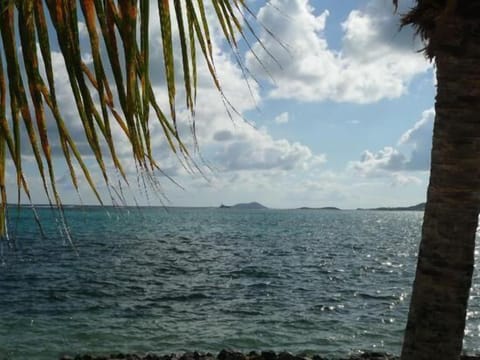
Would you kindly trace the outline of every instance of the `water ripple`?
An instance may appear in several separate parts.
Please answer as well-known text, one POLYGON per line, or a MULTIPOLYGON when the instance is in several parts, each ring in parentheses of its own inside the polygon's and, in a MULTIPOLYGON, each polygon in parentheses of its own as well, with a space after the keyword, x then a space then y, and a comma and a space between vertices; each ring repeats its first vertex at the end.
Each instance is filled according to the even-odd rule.
MULTIPOLYGON (((297 352, 308 350, 330 356, 341 356, 361 349, 380 350, 398 353, 404 328, 419 239, 422 214, 413 212, 395 213, 344 211, 223 211, 219 209, 140 209, 128 211, 116 209, 71 209, 65 211, 80 257, 76 256, 57 232, 53 213, 45 209, 38 210, 50 238, 41 243, 31 214, 23 211, 18 218, 16 236, 20 250, 15 253, 7 251, 0 269, 0 355, 12 359, 52 359, 65 352, 155 351, 165 353, 189 350, 217 351, 226 347, 248 350, 270 349, 297 352)), ((465 349, 480 352, 480 282, 476 281, 472 289, 465 340, 465 349)))

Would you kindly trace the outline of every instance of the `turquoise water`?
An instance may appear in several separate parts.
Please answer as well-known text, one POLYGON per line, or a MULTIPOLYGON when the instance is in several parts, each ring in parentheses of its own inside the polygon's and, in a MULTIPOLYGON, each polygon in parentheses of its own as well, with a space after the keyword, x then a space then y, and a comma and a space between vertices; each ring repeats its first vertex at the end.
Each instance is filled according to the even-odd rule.
MULTIPOLYGON (((225 209, 172 209, 154 208, 132 209, 73 208, 65 210, 68 225, 79 254, 75 254, 65 237, 60 235, 56 211, 45 209, 38 210, 48 238, 42 239, 29 211, 10 212, 11 237, 16 239, 18 250, 14 253, 4 245, 0 268, 0 359, 54 359, 64 353, 129 351, 166 353, 190 350, 217 351, 221 349, 310 351, 328 356, 340 356, 363 349, 399 353, 405 324, 422 218, 422 212, 392 212, 281 210, 256 211, 225 209)), ((465 347, 470 352, 480 351, 480 291, 476 285, 472 290, 465 347)))

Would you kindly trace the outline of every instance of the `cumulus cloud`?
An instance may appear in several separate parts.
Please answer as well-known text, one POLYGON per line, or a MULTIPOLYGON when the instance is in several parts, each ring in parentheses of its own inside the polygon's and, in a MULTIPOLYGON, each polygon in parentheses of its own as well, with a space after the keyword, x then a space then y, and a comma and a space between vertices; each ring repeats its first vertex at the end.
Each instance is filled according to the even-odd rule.
POLYGON ((367 150, 362 153, 360 161, 352 163, 352 168, 361 174, 367 176, 374 176, 381 174, 385 171, 396 171, 403 170, 406 162, 405 156, 392 147, 386 147, 376 153, 372 153, 371 151, 367 150))
POLYGON ((289 115, 288 112, 284 112, 275 117, 274 122, 278 124, 281 124, 288 123, 289 119, 289 115))
MULTIPOLYGON (((177 107, 178 129, 198 164, 202 164, 203 158, 214 169, 222 174, 233 175, 256 170, 265 175, 281 172, 285 172, 317 166, 325 161, 324 154, 314 154, 306 145, 281 138, 275 138, 265 129, 256 129, 242 118, 243 114, 254 109, 261 100, 259 85, 250 80, 249 85, 242 70, 231 56, 225 52, 216 27, 212 27, 212 42, 216 71, 222 85, 223 94, 233 104, 228 115, 224 101, 210 78, 208 68, 201 60, 198 65, 198 87, 197 106, 195 116, 195 135, 200 148, 202 161, 198 158, 192 133, 193 120, 190 113, 185 107, 185 96, 182 82, 183 76, 181 72, 182 66, 178 62, 177 107)), ((62 55, 56 50, 52 54, 55 70, 55 78, 57 86, 58 101, 73 138, 77 143, 82 154, 90 156, 91 152, 77 113, 62 55)), ((191 175, 170 151, 162 129, 152 117, 150 132, 154 157, 161 160, 159 164, 165 174, 175 177, 180 183, 188 182, 191 175)), ((161 38, 157 21, 152 18, 150 31, 151 43, 151 72, 154 91, 161 107, 168 110, 168 98, 165 88, 163 70, 163 56, 161 50, 161 38)), ((116 148, 128 174, 135 174, 136 168, 131 158, 130 145, 119 127, 115 125, 112 129, 116 148)), ((61 184, 68 183, 68 169, 59 169, 57 178, 61 184)), ((255 175, 250 183, 251 187, 262 185, 261 177, 255 175)), ((52 143, 54 155, 61 156, 61 149, 58 144, 52 143)), ((281 113, 276 121, 283 122, 288 121, 288 113, 281 113)), ((94 178, 96 169, 92 168, 94 178)))
POLYGON ((409 145, 413 148, 410 159, 406 164, 406 168, 409 170, 428 170, 430 167, 430 161, 432 141, 433 125, 435 114, 434 108, 432 108, 423 112, 420 120, 415 123, 413 127, 405 132, 401 137, 399 141, 399 145, 409 145))
POLYGON ((228 141, 233 139, 234 137, 234 135, 231 131, 227 130, 221 130, 219 131, 218 131, 214 134, 213 139, 216 141, 228 141))
POLYGON ((375 153, 368 150, 364 151, 359 161, 349 163, 349 167, 361 175, 367 177, 373 177, 390 176, 395 184, 417 183, 418 179, 413 176, 404 174, 405 172, 414 171, 428 171, 430 167, 430 157, 434 117, 435 113, 433 107, 423 112, 421 118, 399 138, 398 145, 411 150, 410 156, 406 156, 398 149, 391 146, 387 146, 375 153))
MULTIPOLYGON (((225 103, 209 77, 207 65, 200 61, 198 71, 199 75, 197 105, 195 116, 195 134, 203 157, 217 170, 221 172, 228 172, 258 170, 265 172, 288 171, 314 166, 324 162, 326 157, 322 154, 313 154, 311 150, 303 144, 271 136, 266 128, 258 129, 246 122, 242 115, 254 109, 261 100, 259 85, 247 78, 235 60, 230 55, 223 51, 221 28, 214 27, 212 37, 215 68, 222 85, 223 94, 230 101, 234 108, 227 113, 225 103)), ((179 130, 188 144, 192 120, 184 108, 178 112, 179 130)), ((157 39, 153 53, 160 48, 158 28, 152 28, 152 37, 157 39)), ((284 123, 288 121, 289 113, 280 113, 275 122, 284 123)), ((166 99, 161 81, 155 89, 159 97, 166 99)), ((156 144, 164 143, 160 129, 154 132, 156 144)), ((159 67, 163 66, 160 55, 156 60, 152 67, 159 67)), ((178 103, 181 104, 184 96, 180 90, 178 103)))
POLYGON ((394 173, 393 172, 392 177, 391 185, 396 186, 404 186, 410 184, 414 184, 418 185, 422 183, 422 180, 415 176, 409 175, 402 173, 394 173))
MULTIPOLYGON (((398 17, 394 16, 392 6, 387 6, 383 0, 371 0, 363 10, 353 10, 342 24, 343 35, 342 48, 337 52, 330 48, 324 33, 330 11, 326 10, 319 15, 315 15, 315 10, 307 0, 271 0, 271 6, 265 6, 259 11, 258 18, 281 40, 282 44, 267 34, 263 34, 261 40, 274 56, 276 61, 263 51, 258 43, 254 46, 254 50, 275 81, 268 95, 274 98, 291 98, 301 101, 312 101, 331 100, 341 102, 370 103, 383 99, 395 98, 405 94, 409 83, 414 76, 426 71, 430 66, 421 54, 414 52, 421 46, 414 41, 413 31, 403 30, 398 34, 398 17)), ((247 64, 258 77, 266 74, 258 63, 252 53, 247 53, 247 64)))
MULTIPOLYGON (((287 170, 305 166, 308 161, 321 162, 323 155, 313 155, 307 146, 284 139, 275 139, 264 130, 259 131, 246 124, 241 115, 254 108, 260 100, 259 85, 247 79, 235 60, 223 50, 219 26, 212 26, 212 43, 215 62, 215 69, 222 85, 223 93, 233 106, 228 115, 224 101, 208 75, 209 71, 206 64, 200 61, 198 65, 198 87, 197 108, 195 116, 195 129, 196 139, 203 154, 212 154, 215 167, 219 169, 278 169, 287 170)), ((85 155, 91 155, 72 95, 63 57, 59 52, 53 50, 52 55, 55 71, 55 79, 58 90, 58 100, 71 133, 78 145, 80 152, 85 155)), ((161 37, 158 21, 151 21, 150 29, 151 47, 151 76, 156 97, 163 108, 168 109, 168 97, 165 90, 161 45, 161 37)), ((162 157, 160 165, 163 169, 170 169, 169 174, 182 174, 182 166, 170 152, 161 127, 151 120, 151 137, 154 156, 162 157)), ((183 86, 179 81, 177 85, 178 127, 184 141, 192 148, 194 143, 191 133, 193 121, 189 112, 185 107, 185 97, 183 86)), ((115 141, 115 145, 120 157, 129 164, 131 146, 118 126, 112 128, 115 141)), ((181 62, 180 49, 176 47, 178 75, 177 79, 181 81, 181 62)), ((288 113, 282 113, 277 117, 276 122, 283 123, 288 121, 288 113)), ((61 147, 54 141, 52 145, 54 155, 61 155, 61 147)), ((132 164, 126 168, 134 172, 135 166, 132 164)), ((53 134, 55 123, 51 120, 53 134)))
POLYGON ((226 171, 247 170, 281 170, 288 171, 296 169, 305 169, 309 167, 313 164, 317 165, 326 161, 325 155, 313 155, 310 149, 306 146, 296 142, 292 143, 284 139, 274 140, 263 128, 261 131, 245 128, 234 138, 227 144, 217 151, 214 160, 220 165, 222 170, 226 171))

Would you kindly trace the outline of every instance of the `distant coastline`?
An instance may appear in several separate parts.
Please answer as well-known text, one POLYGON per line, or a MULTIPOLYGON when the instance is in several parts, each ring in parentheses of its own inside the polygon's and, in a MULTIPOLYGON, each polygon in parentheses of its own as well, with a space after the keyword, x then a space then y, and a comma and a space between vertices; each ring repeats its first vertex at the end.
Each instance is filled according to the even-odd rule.
POLYGON ((357 208, 357 210, 364 211, 366 210, 371 211, 424 211, 426 203, 420 203, 412 206, 402 207, 388 207, 368 208, 357 208))
MULTIPOLYGON (((240 203, 233 205, 229 206, 222 203, 219 207, 219 208, 224 209, 240 209, 255 210, 259 209, 260 210, 269 209, 269 208, 257 202, 251 202, 249 203, 240 203)), ((343 210, 339 208, 331 206, 326 206, 328 207, 303 207, 292 209, 290 210, 331 210, 338 211, 343 210)))
MULTIPOLYGON (((358 208, 354 210, 361 211, 424 211, 426 203, 425 202, 410 206, 398 207, 387 207, 365 208, 358 208)), ((240 203, 233 205, 229 205, 221 204, 218 208, 225 209, 244 209, 249 210, 262 209, 269 209, 269 208, 257 202, 251 202, 249 203, 240 203)), ((292 210, 303 210, 301 211, 316 210, 339 211, 345 210, 334 206, 316 207, 311 207, 303 206, 297 208, 289 209, 292 210)))
POLYGON ((327 207, 302 207, 295 209, 298 210, 329 210, 339 211, 343 210, 337 207, 329 206, 325 206, 327 207))
MULTIPOLYGON (((232 205, 226 205, 222 203, 220 206, 183 206, 161 205, 110 205, 106 204, 102 205, 96 204, 64 204, 61 206, 65 209, 86 208, 191 208, 206 209, 210 208, 231 209, 258 210, 263 210, 278 209, 276 208, 270 208, 257 202, 251 202, 247 203, 240 203, 232 205)), ((357 208, 355 209, 343 209, 335 206, 313 207, 305 206, 294 208, 279 208, 279 210, 299 210, 303 211, 314 210, 341 211, 347 210, 362 211, 424 211, 426 203, 423 202, 412 206, 394 207, 357 208)), ((19 204, 11 203, 7 203, 7 208, 14 208, 18 207, 23 208, 31 208, 32 206, 39 209, 44 208, 57 208, 56 204, 29 204, 23 203, 19 204)))

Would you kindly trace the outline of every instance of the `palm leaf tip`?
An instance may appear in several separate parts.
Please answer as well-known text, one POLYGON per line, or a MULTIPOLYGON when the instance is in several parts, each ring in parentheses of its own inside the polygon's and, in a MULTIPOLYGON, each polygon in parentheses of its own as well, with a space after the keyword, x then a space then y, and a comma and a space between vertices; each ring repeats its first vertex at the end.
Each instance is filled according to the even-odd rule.
POLYGON ((78 191, 78 173, 82 173, 98 201, 103 202, 89 166, 71 132, 72 126, 65 118, 65 106, 60 104, 51 53, 58 50, 63 55, 70 88, 78 114, 78 120, 106 184, 110 185, 105 163, 109 158, 126 182, 125 159, 116 152, 113 126, 119 126, 131 146, 131 154, 139 171, 151 174, 158 166, 152 150, 150 135, 150 107, 156 115, 170 149, 180 157, 190 158, 190 153, 176 129, 176 82, 183 82, 187 108, 193 116, 197 89, 197 59, 204 57, 211 77, 218 90, 222 91, 215 69, 210 30, 211 26, 207 7, 218 20, 223 36, 232 48, 237 46, 236 34, 242 32, 239 12, 233 9, 247 6, 243 0, 157 0, 160 33, 165 66, 164 70, 168 100, 167 109, 161 108, 153 93, 152 80, 149 75, 149 21, 153 7, 149 1, 81 0, 56 1, 52 0, 0 0, 0 142, 0 235, 5 235, 5 208, 8 199, 5 187, 5 170, 8 159, 12 162, 16 170, 18 192, 24 191, 30 199, 30 192, 22 162, 22 140, 32 148, 45 193, 60 207, 62 202, 56 188, 55 165, 51 147, 61 148, 61 156, 65 159, 73 186, 78 191), (84 23, 92 57, 92 64, 87 65, 83 59, 78 26, 79 20, 84 23), (24 50, 18 53, 18 41, 24 50), (177 69, 183 76, 175 76, 177 69), (9 110, 6 100, 10 99, 9 110))
POLYGON ((393 2, 393 4, 396 12, 398 9, 398 0, 392 0, 393 2))

